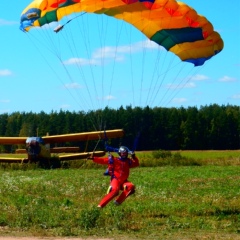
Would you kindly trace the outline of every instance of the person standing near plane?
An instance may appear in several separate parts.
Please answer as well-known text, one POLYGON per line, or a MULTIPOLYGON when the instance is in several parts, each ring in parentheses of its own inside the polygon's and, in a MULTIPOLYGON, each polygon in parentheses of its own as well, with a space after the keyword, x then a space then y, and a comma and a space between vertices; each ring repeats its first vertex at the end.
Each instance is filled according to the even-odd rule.
POLYGON ((105 207, 113 198, 118 197, 114 202, 116 205, 120 205, 126 198, 135 192, 135 187, 133 183, 128 180, 130 172, 130 168, 134 168, 139 166, 139 160, 136 156, 134 152, 129 151, 128 147, 121 146, 118 151, 118 157, 114 157, 111 153, 108 157, 90 157, 95 163, 108 165, 108 173, 111 177, 110 181, 110 185, 107 193, 100 202, 98 206, 100 208, 105 207), (130 159, 128 156, 129 152, 131 155, 130 159), (119 195, 120 190, 123 192, 119 195))

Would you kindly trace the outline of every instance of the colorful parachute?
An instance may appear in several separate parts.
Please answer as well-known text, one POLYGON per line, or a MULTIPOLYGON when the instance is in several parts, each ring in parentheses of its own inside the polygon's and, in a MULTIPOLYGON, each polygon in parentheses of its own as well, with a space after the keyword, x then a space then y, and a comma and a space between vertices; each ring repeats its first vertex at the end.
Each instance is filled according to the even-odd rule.
POLYGON ((164 47, 165 49, 174 53, 183 61, 192 63, 196 66, 203 65, 205 61, 217 54, 223 49, 223 41, 218 33, 214 31, 211 23, 204 17, 198 14, 194 9, 183 3, 173 0, 107 0, 103 1, 99 0, 35 0, 24 10, 21 16, 21 24, 20 29, 24 31, 28 31, 33 27, 40 27, 46 24, 60 20, 64 17, 73 13, 80 12, 103 14, 119 19, 121 19, 133 25, 143 33, 151 40, 164 47))

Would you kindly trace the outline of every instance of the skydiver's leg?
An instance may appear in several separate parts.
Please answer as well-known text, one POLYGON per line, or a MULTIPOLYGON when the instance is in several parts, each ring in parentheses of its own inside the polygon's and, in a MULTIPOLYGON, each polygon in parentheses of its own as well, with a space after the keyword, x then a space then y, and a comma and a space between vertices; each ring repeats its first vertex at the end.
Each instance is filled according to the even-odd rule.
POLYGON ((113 178, 111 181, 110 185, 110 189, 107 194, 101 201, 98 206, 99 207, 103 208, 105 206, 115 197, 119 194, 120 186, 120 185, 117 179, 113 178))
POLYGON ((115 201, 116 206, 117 205, 120 205, 126 198, 135 192, 135 186, 130 182, 125 182, 123 185, 123 191, 120 195, 115 201))

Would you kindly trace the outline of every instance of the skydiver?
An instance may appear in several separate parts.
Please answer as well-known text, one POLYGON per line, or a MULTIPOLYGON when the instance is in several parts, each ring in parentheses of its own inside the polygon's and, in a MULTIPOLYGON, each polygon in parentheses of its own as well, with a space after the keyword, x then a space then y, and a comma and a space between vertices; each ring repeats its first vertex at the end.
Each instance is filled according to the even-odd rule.
POLYGON ((118 157, 114 157, 113 155, 109 153, 108 157, 90 157, 95 163, 108 165, 108 173, 111 177, 110 181, 110 185, 108 189, 107 193, 99 203, 98 207, 101 208, 105 207, 111 200, 117 197, 115 201, 114 200, 115 205, 119 205, 129 196, 135 192, 135 187, 133 183, 127 180, 130 172, 130 168, 134 168, 139 166, 139 161, 134 152, 129 151, 128 147, 122 146, 118 150, 118 157), (128 157, 129 152, 131 154, 131 158, 128 157), (123 192, 119 195, 120 190, 123 192))

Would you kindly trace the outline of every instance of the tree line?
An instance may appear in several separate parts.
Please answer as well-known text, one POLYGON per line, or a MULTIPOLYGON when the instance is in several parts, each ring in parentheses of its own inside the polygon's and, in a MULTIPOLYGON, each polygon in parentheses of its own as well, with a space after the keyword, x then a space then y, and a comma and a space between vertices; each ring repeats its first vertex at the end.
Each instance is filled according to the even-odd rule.
MULTIPOLYGON (((106 108, 102 110, 83 112, 85 111, 73 112, 60 110, 59 112, 53 111, 50 113, 17 112, 0 114, 0 136, 44 136, 47 134, 54 135, 81 132, 117 129, 123 129, 125 133, 123 139, 114 139, 108 140, 108 143, 114 146, 125 145, 131 149, 142 150, 157 150, 161 149, 166 150, 214 150, 240 149, 240 106, 222 105, 213 104, 208 106, 182 108, 144 107, 145 108, 127 106, 116 109, 106 108)), ((99 149, 103 150, 105 141, 99 141, 95 140, 88 144, 88 151, 95 149, 99 149)), ((86 148, 86 143, 77 142, 61 144, 67 146, 79 146, 81 149, 86 148)), ((9 146, 2 145, 0 148, 1 152, 8 151, 13 151, 17 146, 9 146)))

